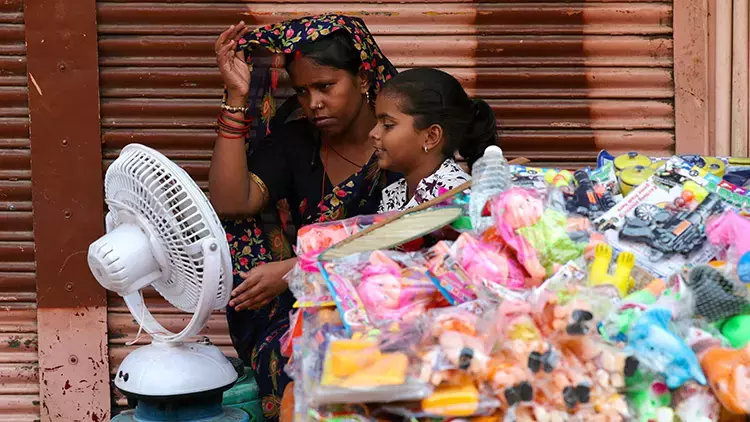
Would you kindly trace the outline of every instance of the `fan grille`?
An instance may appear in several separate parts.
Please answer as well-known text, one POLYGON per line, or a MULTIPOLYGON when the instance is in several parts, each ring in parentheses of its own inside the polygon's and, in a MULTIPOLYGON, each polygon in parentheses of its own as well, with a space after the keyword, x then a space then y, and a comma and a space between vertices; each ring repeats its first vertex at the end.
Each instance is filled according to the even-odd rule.
POLYGON ((217 309, 224 307, 228 299, 229 289, 228 277, 231 273, 226 236, 207 198, 185 171, 158 152, 139 145, 128 145, 108 170, 105 179, 105 194, 114 225, 122 224, 117 213, 126 210, 134 213, 147 222, 165 253, 166 264, 170 267, 169 278, 160 280, 152 285, 172 305, 186 312, 195 312, 201 292, 204 273, 204 260, 201 242, 212 235, 223 249, 219 288, 213 307, 217 309))

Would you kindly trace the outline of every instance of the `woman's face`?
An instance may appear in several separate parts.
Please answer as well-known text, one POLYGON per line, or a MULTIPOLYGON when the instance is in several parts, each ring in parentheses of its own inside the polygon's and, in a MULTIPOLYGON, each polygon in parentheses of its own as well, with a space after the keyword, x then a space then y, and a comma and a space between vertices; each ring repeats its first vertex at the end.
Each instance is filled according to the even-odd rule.
POLYGON ((377 123, 370 133, 370 138, 375 148, 380 168, 403 173, 420 161, 424 153, 423 145, 425 136, 423 132, 415 129, 414 117, 403 113, 399 107, 400 99, 397 95, 386 92, 378 97, 375 108, 377 123))
POLYGON ((360 86, 360 80, 347 71, 317 64, 313 61, 304 57, 298 57, 289 66, 290 77, 302 108, 307 118, 322 132, 329 135, 336 135, 344 133, 349 129, 360 112, 362 107, 367 105, 363 94, 365 87, 360 86))

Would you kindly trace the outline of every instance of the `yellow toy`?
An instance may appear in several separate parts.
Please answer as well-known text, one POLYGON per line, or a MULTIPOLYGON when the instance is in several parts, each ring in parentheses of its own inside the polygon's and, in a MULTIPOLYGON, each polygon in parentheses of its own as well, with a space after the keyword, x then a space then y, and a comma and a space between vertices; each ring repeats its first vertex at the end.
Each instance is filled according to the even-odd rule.
POLYGON ((403 353, 398 352, 392 353, 382 353, 379 349, 377 342, 371 339, 348 339, 331 341, 326 355, 321 382, 321 386, 335 386, 347 388, 356 388, 375 387, 391 385, 400 385, 405 383, 408 366, 408 357, 403 353))
POLYGON ((625 297, 635 284, 630 274, 635 264, 635 257, 633 253, 628 251, 624 251, 619 254, 617 258, 617 266, 613 275, 609 273, 609 268, 612 257, 612 249, 607 243, 599 243, 595 249, 595 257, 590 269, 590 284, 595 285, 609 284, 616 287, 621 297, 625 297))
POLYGON ((444 385, 437 388, 432 395, 426 398, 422 402, 422 410, 430 414, 446 417, 468 417, 478 412, 480 399, 479 392, 473 381, 468 377, 458 384, 444 385))
POLYGON ((550 169, 545 172, 544 177, 546 182, 551 186, 559 188, 563 187, 568 186, 572 183, 574 179, 573 175, 570 171, 566 170, 561 170, 559 171, 550 169))

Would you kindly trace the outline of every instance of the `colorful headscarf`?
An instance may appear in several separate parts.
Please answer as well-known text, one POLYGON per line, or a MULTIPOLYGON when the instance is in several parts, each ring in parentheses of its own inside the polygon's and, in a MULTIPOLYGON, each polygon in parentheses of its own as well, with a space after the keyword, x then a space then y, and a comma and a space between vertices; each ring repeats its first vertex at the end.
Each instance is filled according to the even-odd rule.
POLYGON ((294 53, 304 44, 311 43, 338 30, 346 30, 351 37, 354 48, 359 51, 362 62, 361 70, 366 72, 377 93, 384 83, 398 72, 381 51, 362 19, 334 14, 316 16, 300 18, 258 28, 248 33, 238 41, 238 51, 244 51, 247 64, 252 64, 251 88, 248 103, 250 115, 256 122, 258 118, 264 124, 258 124, 254 136, 259 140, 271 131, 271 120, 276 110, 274 97, 278 85, 278 81, 284 65, 284 55, 294 53), (253 60, 252 50, 261 47, 274 55, 270 61, 253 60))

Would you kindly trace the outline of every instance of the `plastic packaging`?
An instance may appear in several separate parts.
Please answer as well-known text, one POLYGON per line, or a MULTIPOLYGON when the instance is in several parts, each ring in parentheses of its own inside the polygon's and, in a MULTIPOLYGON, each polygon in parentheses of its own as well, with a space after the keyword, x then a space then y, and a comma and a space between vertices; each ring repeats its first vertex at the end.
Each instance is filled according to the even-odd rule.
POLYGON ((387 218, 390 214, 383 214, 356 216, 342 220, 332 221, 304 226, 298 230, 296 252, 299 255, 320 253, 324 250, 362 230, 387 218))
POLYGON ((705 225, 709 218, 723 211, 724 206, 716 195, 709 194, 702 202, 698 202, 692 192, 685 192, 681 186, 676 186, 667 190, 651 181, 646 181, 608 212, 592 223, 603 233, 607 241, 616 251, 630 251, 635 255, 637 264, 663 278, 679 272, 685 266, 690 267, 707 263, 717 254, 718 248, 705 241, 705 225))
POLYGON ((358 333, 350 337, 344 328, 337 325, 308 322, 309 328, 302 337, 301 347, 304 353, 301 371, 305 389, 304 394, 306 402, 313 407, 329 404, 385 403, 400 400, 420 400, 428 396, 432 390, 431 386, 418 378, 422 363, 421 359, 413 352, 418 336, 402 335, 400 331, 386 332, 375 330, 366 335, 358 333))
POLYGON ((728 265, 730 271, 734 271, 737 278, 744 283, 750 283, 750 235, 750 220, 745 217, 741 216, 733 210, 728 210, 711 221, 706 226, 706 232, 708 240, 715 245, 726 249, 726 256, 722 257, 728 265))
POLYGON ((469 214, 471 219, 472 225, 475 231, 482 232, 492 225, 492 219, 489 212, 488 203, 494 196, 508 189, 511 185, 511 179, 509 165, 504 157, 501 149, 496 146, 489 146, 485 151, 483 157, 477 160, 472 169, 472 191, 470 199, 470 210, 469 214))
POLYGON ((317 255, 313 254, 304 254, 298 256, 298 260, 295 266, 285 277, 291 291, 297 300, 294 307, 301 308, 328 306, 335 306, 335 303, 317 264, 317 255))
POLYGON ((527 275, 516 259, 510 254, 501 250, 495 245, 484 243, 469 233, 463 233, 454 243, 451 247, 450 253, 471 279, 475 288, 486 288, 493 290, 495 286, 502 286, 513 289, 519 289, 533 285, 533 281, 527 275))
POLYGON ((323 272, 346 327, 351 332, 368 330, 411 321, 424 314, 428 308, 447 306, 447 302, 427 273, 427 263, 421 255, 414 253, 404 253, 392 251, 376 251, 371 253, 356 254, 343 259, 321 264, 323 272))
POLYGON ((453 242, 441 241, 426 252, 425 256, 428 260, 429 273, 438 288, 451 305, 455 305, 475 300, 477 297, 474 285, 470 277, 458 263, 452 251, 453 242))
POLYGON ((512 188, 493 199, 492 208, 497 234, 504 244, 508 246, 530 277, 532 285, 539 285, 545 278, 550 276, 563 264, 582 256, 588 247, 593 249, 590 222, 584 217, 571 217, 553 205, 551 201, 559 191, 551 190, 546 199, 541 197, 534 191, 521 188, 512 188))

